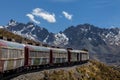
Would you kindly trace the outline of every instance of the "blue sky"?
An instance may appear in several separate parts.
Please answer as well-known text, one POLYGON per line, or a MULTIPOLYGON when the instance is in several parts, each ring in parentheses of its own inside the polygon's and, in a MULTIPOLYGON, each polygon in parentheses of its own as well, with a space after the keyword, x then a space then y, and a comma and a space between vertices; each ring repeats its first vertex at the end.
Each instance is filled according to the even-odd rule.
POLYGON ((13 19, 19 22, 28 23, 26 22, 32 21, 36 24, 47 29, 51 32, 58 33, 56 32, 62 31, 68 27, 73 25, 75 26, 79 24, 89 23, 95 25, 99 27, 110 27, 114 26, 116 27, 120 27, 120 0, 0 0, 0 25, 6 25, 10 19, 13 19))

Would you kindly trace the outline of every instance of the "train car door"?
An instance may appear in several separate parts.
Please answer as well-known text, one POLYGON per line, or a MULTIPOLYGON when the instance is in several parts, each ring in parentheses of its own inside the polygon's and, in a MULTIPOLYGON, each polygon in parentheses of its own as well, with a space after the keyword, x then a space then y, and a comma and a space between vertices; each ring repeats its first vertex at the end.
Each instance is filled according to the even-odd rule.
POLYGON ((28 62, 29 56, 28 58, 29 54, 29 50, 26 46, 25 48, 25 53, 24 54, 25 58, 25 62, 24 65, 27 66, 28 66, 28 62))

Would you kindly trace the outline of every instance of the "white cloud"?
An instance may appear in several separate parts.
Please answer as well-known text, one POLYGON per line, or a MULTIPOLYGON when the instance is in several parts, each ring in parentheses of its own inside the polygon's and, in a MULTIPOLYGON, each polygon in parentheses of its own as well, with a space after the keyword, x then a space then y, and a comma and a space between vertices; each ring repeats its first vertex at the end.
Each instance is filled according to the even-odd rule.
POLYGON ((46 11, 42 10, 44 9, 39 8, 35 8, 32 13, 34 16, 40 17, 44 19, 45 20, 46 20, 51 23, 55 23, 56 22, 55 15, 56 14, 51 14, 46 11))
POLYGON ((65 17, 66 18, 69 20, 72 20, 72 16, 74 16, 65 11, 62 12, 62 13, 65 17))
POLYGON ((31 14, 27 14, 26 16, 28 16, 30 20, 37 24, 39 24, 41 23, 33 18, 35 17, 31 14))

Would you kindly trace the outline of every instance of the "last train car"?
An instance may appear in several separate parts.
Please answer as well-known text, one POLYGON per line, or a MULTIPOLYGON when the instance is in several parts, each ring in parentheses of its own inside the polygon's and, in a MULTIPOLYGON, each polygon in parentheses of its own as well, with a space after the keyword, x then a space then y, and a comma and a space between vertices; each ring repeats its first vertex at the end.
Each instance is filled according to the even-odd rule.
POLYGON ((84 62, 89 60, 89 56, 88 51, 80 50, 68 50, 69 59, 68 57, 69 61, 69 62, 74 63, 79 63, 84 62))
POLYGON ((10 71, 18 69, 23 67, 24 65, 24 45, 22 44, 17 43, 13 42, 6 41, 2 40, 0 40, 0 73, 10 72, 10 71))
POLYGON ((85 50, 80 50, 80 61, 83 61, 84 62, 89 60, 89 52, 85 50))

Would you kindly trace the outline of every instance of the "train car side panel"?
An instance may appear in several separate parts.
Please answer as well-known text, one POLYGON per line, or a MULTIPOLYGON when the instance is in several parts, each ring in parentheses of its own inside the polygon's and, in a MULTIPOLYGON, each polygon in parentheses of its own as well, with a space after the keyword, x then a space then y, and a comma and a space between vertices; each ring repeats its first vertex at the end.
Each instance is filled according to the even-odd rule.
POLYGON ((1 67, 2 71, 0 72, 4 72, 4 71, 16 69, 20 67, 24 66, 24 45, 22 44, 11 42, 6 41, 2 40, 0 40, 0 59, 1 65, 2 69, 1 67))
POLYGON ((49 52, 41 51, 30 51, 29 57, 30 55, 29 59, 31 64, 29 65, 37 65, 48 64, 49 62, 49 52))
POLYGON ((24 51, 23 50, 13 49, 6 49, 8 48, 4 49, 4 52, 2 49, 2 58, 1 59, 3 60, 4 64, 3 68, 4 66, 4 71, 7 70, 15 69, 20 67, 24 65, 24 51), (6 51, 7 51, 7 52, 6 53, 6 51), (5 53, 5 54, 4 55, 4 53, 5 53))
POLYGON ((88 52, 84 53, 82 51, 81 56, 81 61, 85 61, 89 60, 89 56, 88 52))
POLYGON ((68 61, 68 59, 67 50, 65 49, 52 48, 50 49, 52 49, 53 59, 53 63, 64 63, 68 61))
POLYGON ((50 54, 50 49, 46 47, 38 46, 27 45, 29 54, 27 55, 29 55, 29 59, 28 60, 30 61, 27 61, 31 63, 29 64, 35 66, 40 65, 49 64, 49 61, 50 57, 48 56, 50 56, 49 52, 50 54))

